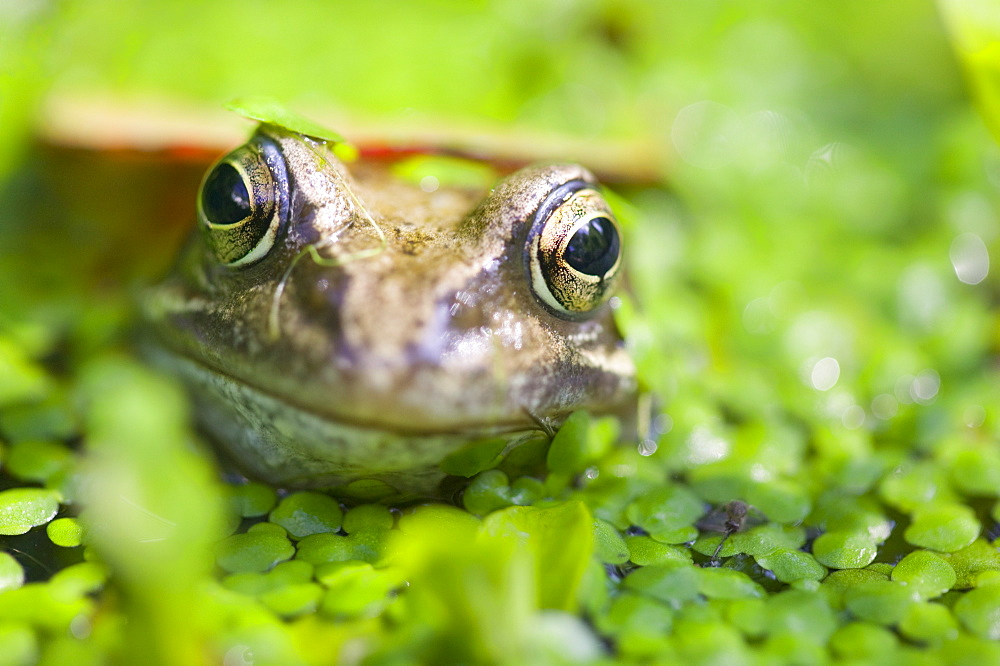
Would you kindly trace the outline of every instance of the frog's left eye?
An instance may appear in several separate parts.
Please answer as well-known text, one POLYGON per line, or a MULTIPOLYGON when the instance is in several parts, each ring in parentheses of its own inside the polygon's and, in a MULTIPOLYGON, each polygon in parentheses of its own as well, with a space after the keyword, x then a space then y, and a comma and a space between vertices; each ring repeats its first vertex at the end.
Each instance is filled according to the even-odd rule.
POLYGON ((553 190, 536 212, 528 243, 528 258, 534 294, 556 314, 568 319, 583 319, 612 295, 621 262, 621 239, 617 223, 607 204, 592 184, 582 181, 572 181, 553 190))
POLYGON ((231 152, 214 165, 204 178, 198 200, 198 213, 200 225, 207 243, 219 262, 232 267, 246 266, 262 259, 273 247, 287 215, 287 172, 281 153, 271 140, 259 135, 247 144, 231 152))

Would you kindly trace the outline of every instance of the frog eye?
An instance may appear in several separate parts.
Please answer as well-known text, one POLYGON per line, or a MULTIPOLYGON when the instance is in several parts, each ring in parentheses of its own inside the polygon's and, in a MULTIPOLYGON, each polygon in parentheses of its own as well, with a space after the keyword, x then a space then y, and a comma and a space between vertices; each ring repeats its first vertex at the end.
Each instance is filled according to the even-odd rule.
POLYGON ((216 163, 203 180, 198 200, 198 214, 201 229, 209 247, 219 262, 234 267, 249 265, 265 257, 274 245, 287 213, 287 172, 281 153, 273 141, 258 135, 247 144, 231 152, 216 163))
POLYGON ((528 244, 528 257, 533 289, 536 296, 556 314, 568 319, 583 319, 612 295, 621 262, 621 240, 617 223, 607 204, 592 184, 582 181, 572 181, 553 190, 536 212, 528 244))

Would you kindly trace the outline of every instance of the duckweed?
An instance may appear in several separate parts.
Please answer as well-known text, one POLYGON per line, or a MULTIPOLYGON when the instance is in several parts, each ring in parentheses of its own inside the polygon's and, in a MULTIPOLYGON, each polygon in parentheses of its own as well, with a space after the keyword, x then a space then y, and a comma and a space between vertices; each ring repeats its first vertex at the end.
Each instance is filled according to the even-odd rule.
POLYGON ((279 562, 290 559, 296 552, 295 548, 286 536, 270 530, 258 530, 240 534, 233 535, 220 542, 217 549, 216 561, 221 568, 230 572, 264 572, 279 562))
POLYGON ((957 581, 957 576, 953 567, 943 558, 929 551, 920 550, 909 553, 893 568, 891 575, 892 580, 904 583, 923 598, 928 599, 936 598, 951 589, 957 581))
POLYGON ((954 611, 955 615, 966 629, 975 635, 988 640, 1000 640, 1000 585, 992 585, 971 590, 955 602, 954 611))
POLYGON ((277 494, 275 489, 260 483, 251 482, 227 487, 231 507, 238 516, 244 518, 250 518, 262 516, 270 512, 277 502, 277 494))
POLYGON ((844 598, 846 608, 857 618, 874 624, 895 625, 902 619, 911 604, 915 601, 916 593, 908 585, 886 580, 878 580, 858 584, 845 591, 844 598))
POLYGON ((948 608, 938 603, 931 602, 919 603, 910 604, 899 624, 899 630, 903 635, 911 640, 926 643, 939 643, 944 640, 955 638, 958 634, 958 624, 955 617, 948 608))
POLYGON ((70 548, 78 546, 82 543, 83 529, 79 522, 73 518, 59 518, 49 522, 46 526, 46 531, 50 539, 55 545, 70 548))
POLYGON ((0 535, 16 535, 23 534, 34 527, 45 524, 55 516, 59 508, 59 496, 57 492, 35 488, 15 488, 0 492, 0 535))
POLYGON ((802 580, 822 580, 826 575, 827 571, 825 567, 817 562, 813 556, 802 551, 785 548, 778 548, 765 555, 760 555, 755 557, 756 562, 763 568, 772 572, 777 580, 784 583, 791 583, 802 580))
POLYGON ((824 566, 836 569, 853 569, 862 567, 871 563, 877 554, 877 545, 868 534, 843 531, 825 533, 817 538, 813 545, 813 553, 817 561, 824 566))
POLYGON ((298 539, 312 534, 325 533, 335 533, 340 530, 343 518, 343 512, 338 502, 330 496, 313 492, 297 492, 284 497, 270 513, 269 518, 270 522, 281 526, 294 538, 298 539))
POLYGON ((970 545, 980 534, 981 526, 973 510, 969 507, 957 504, 933 504, 914 510, 912 522, 904 534, 907 541, 916 546, 946 552, 954 552, 970 545))
POLYGON ((20 587, 24 582, 25 577, 23 569, 16 559, 10 554, 6 552, 0 552, 0 591, 20 587))
POLYGON ((10 473, 26 481, 36 481, 44 483, 57 474, 66 470, 72 464, 72 454, 68 448, 58 442, 26 440, 14 443, 6 455, 6 466, 10 473))

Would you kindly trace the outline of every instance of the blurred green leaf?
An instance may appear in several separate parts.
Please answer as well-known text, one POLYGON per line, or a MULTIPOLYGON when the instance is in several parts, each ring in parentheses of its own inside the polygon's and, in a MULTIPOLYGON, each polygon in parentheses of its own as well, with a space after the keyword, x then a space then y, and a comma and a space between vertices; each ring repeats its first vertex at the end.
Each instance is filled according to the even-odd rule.
POLYGON ((345 141, 341 135, 294 112, 273 98, 257 96, 255 97, 242 97, 231 101, 226 104, 226 108, 250 119, 277 126, 313 138, 337 143, 345 141))

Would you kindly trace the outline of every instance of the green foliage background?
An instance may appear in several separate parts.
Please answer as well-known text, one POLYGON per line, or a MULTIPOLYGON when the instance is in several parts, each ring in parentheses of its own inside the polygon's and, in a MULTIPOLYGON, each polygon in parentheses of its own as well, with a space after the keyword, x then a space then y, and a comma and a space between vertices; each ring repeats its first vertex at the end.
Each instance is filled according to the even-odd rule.
POLYGON ((984 125, 997 127, 997 6, 991 2, 662 2, 230 2, 14 2, 0 4, 0 175, 0 488, 0 663, 92 663, 544 663, 628 661, 707 663, 886 661, 985 663, 1000 661, 1000 481, 997 277, 988 264, 997 247, 1000 157, 984 125), (189 204, 172 204, 167 177, 135 161, 122 173, 87 165, 60 176, 63 164, 85 158, 34 141, 96 99, 116 124, 115 108, 210 116, 232 97, 268 94, 305 113, 373 126, 466 128, 518 144, 526 136, 572 136, 549 156, 601 160, 614 146, 634 146, 645 182, 617 182, 613 195, 628 236, 631 285, 619 314, 645 383, 664 400, 663 434, 653 444, 615 446, 615 423, 575 415, 545 451, 548 476, 524 476, 517 460, 484 470, 492 456, 471 448, 448 464, 473 478, 459 506, 343 508, 322 495, 222 484, 190 429, 183 395, 129 357, 130 290, 164 264, 164 220, 189 204), (711 566, 722 535, 695 527, 707 509, 735 500, 751 503, 760 521, 726 540, 711 566))

